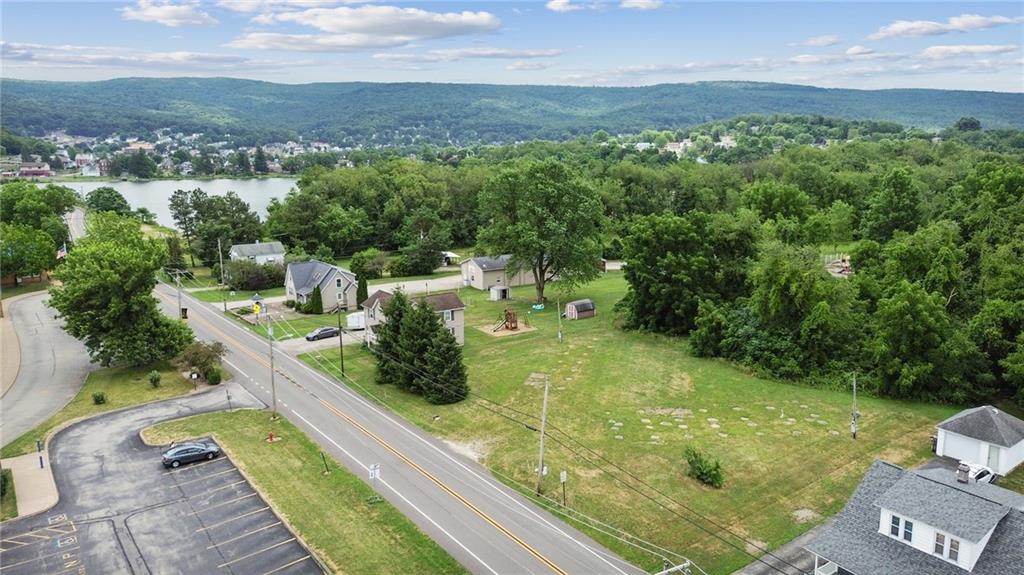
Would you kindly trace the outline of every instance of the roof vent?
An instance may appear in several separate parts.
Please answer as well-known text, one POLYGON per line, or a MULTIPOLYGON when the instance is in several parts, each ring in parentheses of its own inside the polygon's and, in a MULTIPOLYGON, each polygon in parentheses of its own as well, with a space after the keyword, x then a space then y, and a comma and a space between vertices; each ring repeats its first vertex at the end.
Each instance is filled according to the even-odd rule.
POLYGON ((969 468, 967 464, 961 463, 957 468, 956 473, 956 477, 958 482, 967 484, 969 481, 969 468))

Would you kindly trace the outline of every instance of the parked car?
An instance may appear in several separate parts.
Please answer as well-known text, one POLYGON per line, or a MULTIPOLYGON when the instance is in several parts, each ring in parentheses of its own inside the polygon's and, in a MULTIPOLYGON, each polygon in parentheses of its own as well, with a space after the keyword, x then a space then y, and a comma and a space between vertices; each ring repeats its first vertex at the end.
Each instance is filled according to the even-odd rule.
POLYGON ((322 327, 315 330, 306 335, 305 338, 308 341, 313 341, 326 338, 335 337, 340 335, 340 330, 336 327, 329 327, 322 327))
POLYGON ((974 464, 967 464, 968 470, 969 468, 968 475, 969 479, 978 483, 991 483, 995 478, 994 472, 989 468, 985 466, 974 464))
POLYGON ((165 468, 177 468, 182 464, 202 460, 211 460, 218 456, 221 451, 219 446, 211 442, 191 442, 176 445, 165 451, 162 455, 162 462, 165 468))

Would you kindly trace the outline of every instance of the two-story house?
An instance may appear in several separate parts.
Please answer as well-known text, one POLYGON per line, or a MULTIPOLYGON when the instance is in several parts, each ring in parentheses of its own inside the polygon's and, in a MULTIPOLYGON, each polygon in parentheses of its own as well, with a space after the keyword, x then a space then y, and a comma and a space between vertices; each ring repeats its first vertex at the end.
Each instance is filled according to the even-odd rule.
POLYGON ((245 260, 252 261, 258 264, 284 264, 285 258, 285 249, 281 242, 276 241, 266 242, 255 241, 255 243, 247 244, 236 244, 232 245, 229 251, 229 258, 233 261, 238 261, 245 260))
POLYGON ((494 286, 515 287, 535 284, 533 270, 523 269, 513 273, 508 267, 512 259, 511 255, 506 254, 495 257, 476 257, 465 260, 460 265, 462 272, 463 285, 472 287, 479 290, 487 290, 494 286))
POLYGON ((287 266, 285 278, 286 298, 299 303, 307 303, 315 288, 319 286, 324 310, 329 311, 337 308, 347 310, 356 306, 357 278, 351 271, 315 260, 301 262, 293 262, 287 266))
MULTIPOLYGON (((412 302, 417 305, 430 305, 441 318, 444 327, 452 334, 459 345, 463 345, 465 340, 464 328, 465 324, 465 305, 456 293, 448 292, 421 296, 411 296, 412 302)), ((375 327, 386 321, 384 306, 394 296, 385 290, 377 290, 362 303, 366 333, 366 342, 370 344, 376 343, 375 327)))
POLYGON ((875 461, 843 510, 828 529, 805 548, 815 556, 815 575, 999 575, 1024 575, 1024 496, 994 485, 969 481, 966 472, 955 472, 948 469, 907 470, 883 461, 875 461))

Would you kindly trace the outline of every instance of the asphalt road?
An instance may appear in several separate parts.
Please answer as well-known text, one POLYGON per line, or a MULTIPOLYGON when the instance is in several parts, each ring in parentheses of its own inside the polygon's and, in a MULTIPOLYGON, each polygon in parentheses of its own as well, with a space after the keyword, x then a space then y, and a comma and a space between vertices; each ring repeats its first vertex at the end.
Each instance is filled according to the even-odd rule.
POLYGON ((56 311, 46 305, 49 296, 45 291, 17 299, 7 309, 19 341, 21 366, 15 382, 0 401, 0 443, 6 444, 33 428, 68 403, 74 396, 95 364, 90 363, 88 353, 82 343, 64 332, 61 321, 54 318, 56 311))
POLYGON ((194 575, 213 573, 257 575, 269 572, 284 574, 323 573, 315 559, 285 526, 226 457, 165 471, 159 460, 162 448, 144 445, 138 431, 156 422, 227 407, 225 391, 231 390, 234 407, 264 407, 260 402, 236 385, 228 384, 222 389, 100 416, 69 427, 55 436, 50 445, 51 463, 61 498, 57 506, 43 514, 4 523, 0 537, 0 571, 3 575, 77 573, 174 573, 194 575))
MULTIPOLYGON (((471 572, 486 574, 553 573, 608 574, 639 574, 643 572, 491 477, 483 466, 451 451, 441 442, 394 414, 370 403, 340 384, 328 379, 288 354, 279 352, 274 355, 278 410, 353 472, 367 481, 370 464, 380 464, 381 472, 375 488, 471 572)), ((190 324, 200 339, 222 341, 227 347, 226 363, 236 374, 236 380, 263 402, 271 403, 271 391, 267 341, 227 319, 213 306, 184 295, 190 324)), ((174 289, 161 283, 156 290, 167 313, 176 317, 174 289)))
POLYGON ((72 241, 73 240, 78 240, 85 236, 86 232, 85 219, 85 211, 82 207, 77 207, 72 211, 65 215, 65 220, 68 226, 72 241))

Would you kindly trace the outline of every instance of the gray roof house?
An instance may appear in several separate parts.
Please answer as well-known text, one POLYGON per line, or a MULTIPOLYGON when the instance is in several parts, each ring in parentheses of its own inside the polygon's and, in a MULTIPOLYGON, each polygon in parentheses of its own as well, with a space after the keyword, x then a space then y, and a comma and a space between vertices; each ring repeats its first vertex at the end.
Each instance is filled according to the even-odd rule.
POLYGON ((512 270, 507 269, 513 257, 507 254, 491 257, 479 257, 469 258, 460 263, 463 285, 486 291, 494 286, 515 287, 534 284, 534 275, 531 269, 521 269, 512 274, 512 270))
POLYGON ((962 575, 967 572, 976 575, 1024 575, 1024 496, 994 485, 959 481, 954 472, 947 469, 907 470, 883 461, 875 461, 834 523, 806 547, 815 557, 814 575, 962 575))
POLYGON ((232 261, 247 260, 261 264, 274 263, 283 264, 285 257, 285 249, 281 242, 276 241, 268 242, 264 242, 256 241, 255 243, 247 244, 238 244, 232 245, 229 251, 229 257, 232 261))
POLYGON ((348 310, 356 307, 357 278, 351 271, 329 264, 315 260, 301 262, 293 262, 287 266, 285 278, 286 299, 302 303, 307 303, 315 288, 319 285, 325 312, 336 308, 348 310))
MULTIPOLYGON (((445 328, 452 334, 459 345, 463 345, 465 341, 464 329, 465 325, 465 305, 455 292, 442 292, 434 294, 415 296, 410 297, 411 301, 419 305, 428 304, 440 317, 445 328)), ((376 327, 385 321, 384 307, 393 297, 392 293, 382 290, 377 290, 361 304, 364 314, 364 323, 366 330, 366 342, 372 344, 376 343, 376 327)))
POLYGON ((967 463, 987 466, 997 474, 1006 475, 1024 461, 1024 421, 990 405, 965 410, 939 423, 936 446, 936 453, 941 456, 951 457, 967 463))

